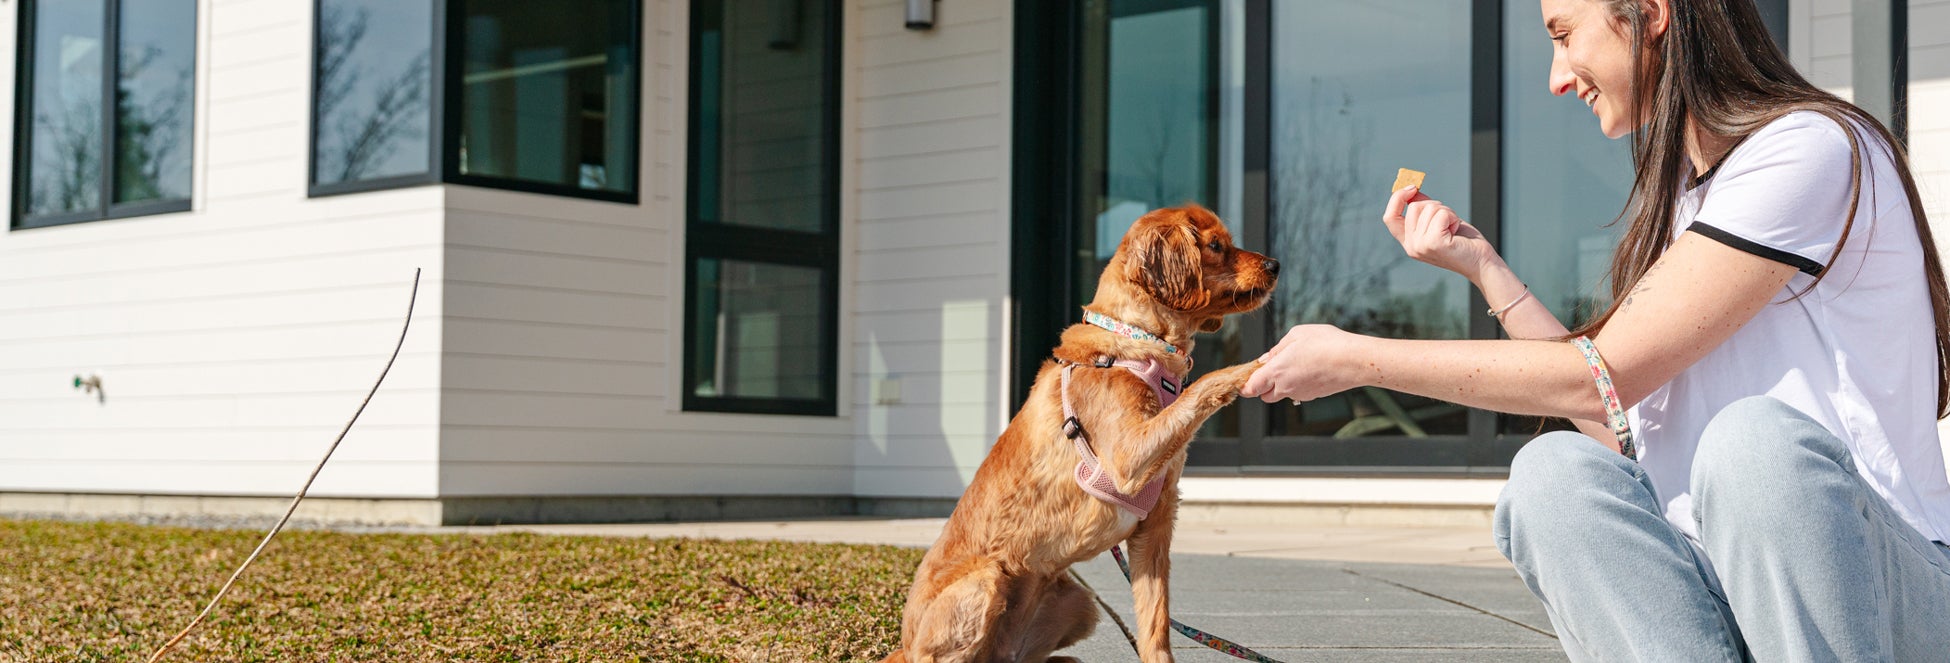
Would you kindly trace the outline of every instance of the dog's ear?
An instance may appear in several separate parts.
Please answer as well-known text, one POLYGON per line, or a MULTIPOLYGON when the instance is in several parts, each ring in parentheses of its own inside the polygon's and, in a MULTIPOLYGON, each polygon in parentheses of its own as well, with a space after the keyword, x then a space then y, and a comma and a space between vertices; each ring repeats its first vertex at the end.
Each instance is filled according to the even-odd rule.
POLYGON ((1130 254, 1126 256, 1125 279, 1140 285, 1159 301, 1176 310, 1187 311, 1206 306, 1210 297, 1202 286, 1201 256, 1197 236, 1191 228, 1178 224, 1161 224, 1141 232, 1126 246, 1130 254))
POLYGON ((1212 317, 1201 321, 1198 328, 1200 332, 1207 333, 1215 333, 1221 330, 1224 322, 1223 317, 1212 317))

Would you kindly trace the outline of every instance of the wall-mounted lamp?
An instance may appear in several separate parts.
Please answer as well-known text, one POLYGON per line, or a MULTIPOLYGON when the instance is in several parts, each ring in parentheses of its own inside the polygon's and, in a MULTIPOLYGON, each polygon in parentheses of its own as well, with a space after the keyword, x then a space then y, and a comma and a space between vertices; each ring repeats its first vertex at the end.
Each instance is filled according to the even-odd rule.
POLYGON ((934 26, 935 16, 934 5, 936 0, 906 0, 906 17, 905 28, 912 30, 931 30, 934 26))

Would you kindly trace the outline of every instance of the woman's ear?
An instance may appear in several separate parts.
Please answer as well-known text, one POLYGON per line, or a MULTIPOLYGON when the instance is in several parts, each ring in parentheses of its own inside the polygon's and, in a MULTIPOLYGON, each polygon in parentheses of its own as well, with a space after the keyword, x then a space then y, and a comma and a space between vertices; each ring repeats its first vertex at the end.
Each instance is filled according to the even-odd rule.
POLYGON ((1189 227, 1177 224, 1160 224, 1152 228, 1142 230, 1126 244, 1125 279, 1139 286, 1159 301, 1176 310, 1187 311, 1202 307, 1210 301, 1202 285, 1201 257, 1196 235, 1189 227))
POLYGON ((1644 36, 1648 45, 1655 43, 1662 37, 1669 27, 1671 15, 1670 0, 1640 0, 1644 29, 1644 36))

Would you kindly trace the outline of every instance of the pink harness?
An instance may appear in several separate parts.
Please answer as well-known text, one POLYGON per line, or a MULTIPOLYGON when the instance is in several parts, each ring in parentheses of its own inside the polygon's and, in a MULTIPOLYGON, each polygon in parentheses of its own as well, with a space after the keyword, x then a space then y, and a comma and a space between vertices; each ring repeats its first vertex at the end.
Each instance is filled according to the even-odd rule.
MULTIPOLYGON (((1066 364, 1062 376, 1061 399, 1064 419, 1063 434, 1074 442, 1081 458, 1074 473, 1076 482, 1087 493, 1127 512, 1142 520, 1156 504, 1162 492, 1166 478, 1162 474, 1141 488, 1135 496, 1119 492, 1108 473, 1102 466, 1084 434, 1069 395, 1070 375, 1077 364, 1066 364)), ((1179 395, 1182 380, 1168 374, 1163 365, 1153 359, 1140 362, 1133 360, 1110 361, 1100 357, 1095 366, 1102 368, 1114 366, 1125 368, 1145 382, 1152 389, 1162 408, 1174 402, 1179 395)))

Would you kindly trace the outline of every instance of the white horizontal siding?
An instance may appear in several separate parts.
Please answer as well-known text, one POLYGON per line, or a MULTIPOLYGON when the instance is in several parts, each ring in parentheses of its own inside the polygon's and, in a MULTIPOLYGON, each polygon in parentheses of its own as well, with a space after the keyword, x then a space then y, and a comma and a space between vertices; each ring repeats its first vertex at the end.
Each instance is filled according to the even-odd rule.
MULTIPOLYGON (((311 200, 305 197, 311 3, 252 0, 200 3, 192 212, 10 231, 0 236, 0 491, 277 495, 292 493, 365 395, 398 334, 414 267, 426 268, 414 324, 399 362, 312 491, 323 496, 432 496, 436 490, 441 321, 440 196, 435 187, 311 200), (100 375, 107 397, 99 401, 72 388, 75 375, 100 375)), ((14 48, 0 53, 0 107, 13 110, 14 48)), ((12 45, 19 2, 0 7, 0 31, 12 45)), ((11 137, 0 132, 0 151, 12 154, 11 137)), ((0 181, 10 181, 10 160, 0 166, 0 181)))
POLYGON ((1009 288, 1009 176, 1010 2, 987 0, 938 4, 935 28, 925 31, 904 30, 902 2, 864 0, 854 3, 847 26, 847 133, 852 136, 849 265, 852 288, 852 394, 858 427, 854 493, 866 496, 947 497, 960 494, 1006 420, 1006 322, 1002 315, 1009 288))

